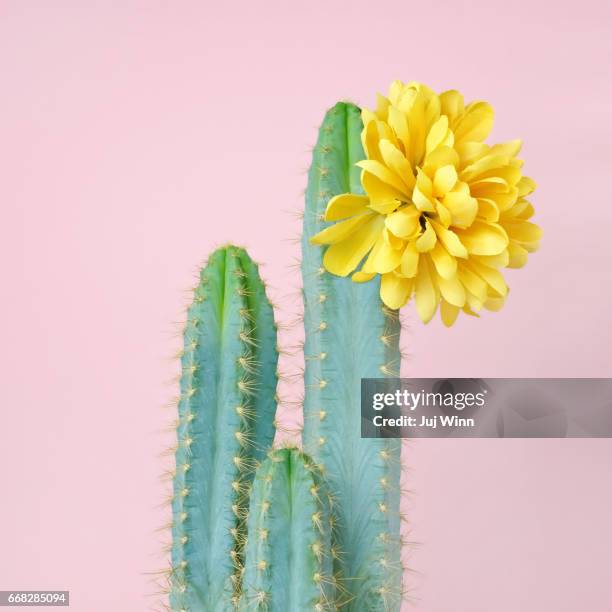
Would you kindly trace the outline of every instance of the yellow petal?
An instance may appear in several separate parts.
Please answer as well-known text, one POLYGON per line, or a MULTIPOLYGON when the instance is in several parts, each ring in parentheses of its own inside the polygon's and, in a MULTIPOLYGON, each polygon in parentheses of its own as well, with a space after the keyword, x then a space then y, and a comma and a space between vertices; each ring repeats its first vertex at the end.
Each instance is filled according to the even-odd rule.
POLYGON ((472 180, 470 183, 470 192, 476 197, 485 197, 497 194, 503 194, 507 193, 511 190, 511 186, 501 177, 489 177, 484 179, 472 180))
POLYGON ((368 159, 357 162, 357 166, 362 168, 366 173, 370 173, 384 183, 390 186, 408 198, 410 194, 405 184, 396 173, 379 161, 368 159))
POLYGON ((495 201, 487 198, 478 198, 477 201, 478 205, 477 210, 479 216, 487 222, 494 223, 498 221, 500 217, 500 212, 498 207, 495 201))
POLYGON ((433 124, 428 133, 426 141, 426 155, 428 155, 438 147, 443 146, 452 147, 454 143, 454 137, 452 132, 449 128, 448 116, 442 115, 433 124))
POLYGON ((471 196, 469 188, 466 183, 459 183, 455 188, 447 193, 442 201, 444 205, 450 212, 452 219, 452 225, 461 228, 468 228, 474 221, 478 212, 478 202, 471 196))
POLYGON ((396 139, 391 128, 386 122, 375 119, 364 124, 364 128, 361 134, 361 138, 365 153, 367 158, 376 161, 382 162, 382 157, 379 148, 379 143, 381 139, 385 138, 395 143, 396 139))
POLYGON ((435 212, 435 207, 432 201, 422 192, 418 186, 415 186, 412 196, 412 200, 417 208, 421 211, 430 212, 435 212))
POLYGON ((411 111, 414 104, 417 98, 418 92, 416 87, 411 83, 406 84, 408 85, 404 85, 396 100, 393 104, 395 106, 401 111, 407 114, 411 111))
POLYGON ((441 300, 440 306, 440 310, 441 318, 443 322, 446 327, 451 327, 455 322, 459 313, 460 309, 457 307, 450 304, 444 300, 441 300))
POLYGON ((348 193, 344 193, 333 197, 329 202, 326 209, 325 216, 325 221, 335 221, 358 215, 367 211, 367 206, 369 203, 369 199, 367 196, 348 193))
POLYGON ((518 189, 515 187, 511 187, 507 193, 490 193, 486 198, 493 200, 496 204, 500 212, 501 213, 510 208, 516 203, 518 195, 518 189))
POLYGON ((330 246, 326 251, 323 260, 324 267, 330 272, 339 276, 346 276, 356 268, 359 263, 370 250, 381 234, 383 226, 383 222, 382 218, 375 216, 371 221, 361 227, 348 239, 330 246))
POLYGON ((362 271, 358 271, 353 274, 351 278, 353 282, 362 283, 369 281, 376 276, 376 273, 365 273, 362 271))
POLYGON ((421 320, 425 323, 429 322, 435 313, 438 305, 439 297, 438 290, 431 275, 426 258, 421 258, 415 284, 415 301, 418 314, 421 320))
POLYGON ((407 303, 411 295, 413 287, 413 280, 401 277, 391 272, 392 273, 383 274, 381 278, 380 295, 381 299, 385 305, 392 309, 399 309, 407 303))
POLYGON ((379 118, 383 119, 387 117, 387 114, 390 103, 389 99, 384 96, 380 94, 377 94, 377 103, 376 114, 379 118))
POLYGON ((466 230, 458 229, 456 232, 462 243, 471 254, 478 255, 495 255, 500 253, 508 246, 508 236, 504 230, 500 225, 477 220, 466 230))
MULTIPOLYGON (((470 308, 468 304, 466 304, 462 309, 463 312, 470 316, 478 318, 481 316, 476 312, 475 312, 470 308)), ((466 296, 466 301, 467 299, 467 294, 466 296)), ((472 298, 473 300, 473 295, 472 298)))
POLYGON ((382 161, 382 157, 379 150, 379 141, 380 139, 378 127, 379 122, 375 120, 375 117, 366 121, 364 116, 365 108, 362 112, 362 117, 364 122, 364 126, 361 135, 362 144, 367 157, 374 160, 382 161))
POLYGON ((455 149, 460 159, 459 168, 464 169, 486 155, 490 150, 489 146, 483 143, 471 142, 465 142, 460 144, 455 144, 455 149))
POLYGON ((396 80, 391 83, 389 90, 389 99, 393 105, 397 106, 402 95, 406 87, 401 80, 396 80))
POLYGON ((502 223, 506 220, 518 219, 523 220, 528 220, 533 216, 534 212, 533 206, 528 201, 520 198, 513 206, 508 209, 503 211, 501 215, 502 223))
POLYGON ((497 255, 491 256, 473 256, 469 259, 479 262, 486 266, 497 269, 507 267, 510 259, 508 248, 501 253, 497 255))
POLYGON ((441 295, 447 302, 457 307, 463 307, 466 301, 466 295, 465 288, 456 276, 449 279, 438 277, 437 280, 441 295))
MULTIPOLYGON (((374 122, 377 120, 377 115, 373 112, 368 109, 364 108, 362 108, 361 113, 362 122, 364 126, 367 126, 369 123, 374 122)), ((363 137, 363 132, 362 135, 363 137)))
POLYGON ((450 165, 446 165, 437 169, 433 181, 433 195, 436 197, 442 197, 454 187, 458 179, 457 172, 454 166, 450 165))
POLYGON ((507 210, 516 203, 518 195, 518 188, 509 184, 503 178, 497 177, 491 177, 486 179, 473 182, 469 185, 471 193, 474 197, 488 199, 494 201, 500 212, 507 210))
MULTIPOLYGON (((421 163, 425 150, 425 139, 428 127, 426 124, 425 109, 425 105, 426 101, 423 95, 417 95, 410 103, 409 109, 405 111, 408 115, 408 126, 410 134, 410 148, 407 152, 409 155, 412 166, 415 167, 421 163)), ((400 103, 400 111, 404 109, 400 103)))
POLYGON ((439 220, 442 225, 446 227, 450 226, 452 222, 452 218, 451 214, 447 208, 439 201, 437 201, 437 205, 436 207, 438 215, 439 220))
POLYGON ((506 155, 491 155, 489 154, 475 161, 464 168, 460 174, 461 181, 471 182, 476 180, 483 175, 492 170, 495 170, 507 166, 509 159, 506 155))
POLYGON ((502 297, 507 295, 508 289, 502 274, 497 270, 483 265, 475 259, 471 258, 467 264, 471 269, 474 272, 484 280, 502 297))
POLYGON ((394 248, 386 240, 383 231, 376 241, 368 258, 362 267, 362 271, 369 274, 374 272, 382 274, 392 271, 399 266, 401 258, 402 252, 394 248))
POLYGON ((456 275, 457 267, 457 260, 449 254, 440 242, 437 242, 434 247, 430 252, 430 255, 439 276, 446 279, 451 279, 456 275))
POLYGON ((452 148, 445 146, 440 146, 428 155, 423 166, 423 169, 428 176, 434 176, 436 170, 441 167, 448 165, 458 167, 460 160, 458 153, 452 148))
POLYGON ((396 236, 386 227, 383 230, 383 236, 388 245, 392 248, 396 250, 402 250, 406 243, 405 240, 396 236))
POLYGON ((524 245, 531 244, 537 244, 541 240, 542 234, 540 227, 533 223, 518 219, 520 220, 506 220, 502 223, 510 238, 524 245))
POLYGON ((420 212, 415 208, 411 206, 409 207, 403 208, 387 216, 385 222, 387 228, 394 234, 399 237, 406 238, 414 235, 419 229, 419 220, 420 212))
POLYGON ((519 197, 523 197, 534 191, 536 188, 536 183, 530 178, 524 175, 519 181, 517 185, 519 192, 519 197))
POLYGON ((435 221, 431 221, 432 225, 434 228, 439 239, 449 253, 455 257, 466 258, 468 257, 468 252, 455 232, 447 229, 435 221))
POLYGON ((384 183, 372 174, 364 171, 361 176, 361 181, 364 188, 370 199, 370 203, 369 207, 373 210, 383 215, 391 213, 397 208, 404 197, 400 192, 384 183))
POLYGON ((406 115, 394 106, 389 108, 388 118, 389 124, 398 139, 403 145, 404 151, 408 151, 410 147, 410 137, 406 115))
POLYGON ((464 112, 464 100, 462 95, 456 90, 449 90, 441 93, 439 97, 441 104, 441 113, 449 117, 452 126, 452 121, 464 112))
POLYGON ((528 251, 517 243, 511 240, 508 246, 509 258, 508 268, 520 268, 524 266, 527 262, 528 258, 528 251))
MULTIPOLYGON (((430 94, 425 106, 425 128, 426 126, 425 135, 430 132, 432 127, 440 117, 441 104, 438 96, 434 92, 430 90, 430 94)), ((453 138, 453 134, 449 130, 447 134, 450 138, 450 144, 452 147, 453 138)))
POLYGON ((488 310, 498 312, 503 306, 505 302, 506 297, 490 297, 484 302, 483 306, 488 310))
POLYGON ((466 305, 471 313, 475 315, 474 311, 478 312, 482 309, 484 302, 487 298, 486 297, 483 301, 468 291, 466 294, 466 300, 467 304, 466 305))
POLYGON ((433 228, 430 222, 426 218, 425 223, 425 231, 421 235, 416 241, 416 247, 419 252, 427 252, 434 248, 437 240, 436 233, 433 228))
POLYGON ((326 228, 314 236, 310 240, 311 244, 334 244, 344 240, 373 218, 373 213, 366 213, 334 224, 326 228))
POLYGON ((496 177, 501 178, 510 186, 516 186, 521 178, 521 168, 512 164, 517 160, 509 159, 509 164, 501 167, 492 168, 479 174, 478 179, 479 180, 496 177))
POLYGON ((538 250, 540 245, 539 246, 539 241, 534 241, 536 242, 524 242, 520 243, 522 247, 526 249, 528 252, 532 253, 538 250))
POLYGON ((474 102, 467 106, 463 115, 459 118, 454 126, 453 130, 455 134, 455 142, 460 143, 470 141, 483 142, 489 134, 493 126, 494 114, 493 108, 487 102, 474 102))
POLYGON ((458 267, 458 277, 461 282, 469 293, 476 297, 480 302, 484 302, 487 297, 487 283, 479 276, 464 265, 458 267))
POLYGON ((384 163, 392 170, 395 175, 399 177, 403 185, 404 190, 408 193, 413 189, 415 182, 415 176, 408 160, 402 152, 388 140, 384 139, 380 141, 379 146, 384 163))
POLYGON ((525 220, 529 220, 535 213, 533 206, 526 200, 519 200, 516 204, 516 209, 514 214, 515 218, 525 220))
POLYGON ((417 178, 415 187, 412 196, 412 200, 417 208, 422 211, 435 212, 435 207, 432 201, 433 188, 433 184, 430 178, 419 168, 417 170, 417 178))
POLYGON ((419 253, 414 242, 411 242, 407 244, 402 256, 400 264, 401 274, 408 278, 412 278, 416 276, 418 269, 419 257, 419 253))
POLYGON ((522 141, 520 139, 516 139, 508 142, 493 145, 490 150, 492 154, 499 154, 506 155, 511 158, 516 156, 520 151, 522 145, 522 141))

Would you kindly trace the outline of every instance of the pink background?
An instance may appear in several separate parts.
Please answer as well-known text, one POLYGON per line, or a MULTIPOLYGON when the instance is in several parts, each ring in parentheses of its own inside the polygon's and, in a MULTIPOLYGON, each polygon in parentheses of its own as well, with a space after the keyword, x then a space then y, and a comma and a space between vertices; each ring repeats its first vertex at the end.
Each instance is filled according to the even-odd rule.
MULTIPOLYGON (((0 1, 0 135, 1 275, 0 588, 69 588, 77 612, 140 611, 155 605, 151 573, 167 564, 160 552, 166 535, 153 532, 168 516, 159 506, 169 488, 157 478, 169 461, 158 454, 170 438, 163 430, 173 415, 162 407, 175 393, 177 329, 198 264, 213 247, 229 240, 247 245, 264 267, 283 321, 294 320, 299 307, 290 296, 300 284, 291 263, 299 253, 294 242, 309 156, 324 109, 343 97, 369 106, 393 78, 422 80, 437 89, 459 87, 468 99, 485 98, 497 109, 496 139, 523 137, 526 171, 540 184, 533 200, 546 237, 525 270, 508 273, 512 292, 505 310, 446 329, 437 321, 424 328, 408 308, 405 374, 427 376, 612 376, 610 323, 612 82, 610 78, 612 3, 600 1, 519 3, 494 0, 439 2, 166 2, 66 2, 0 1)), ((412 443, 406 453, 412 497, 404 504, 418 549, 411 557, 410 594, 420 612, 608 612, 612 609, 611 440, 431 440, 412 443)))

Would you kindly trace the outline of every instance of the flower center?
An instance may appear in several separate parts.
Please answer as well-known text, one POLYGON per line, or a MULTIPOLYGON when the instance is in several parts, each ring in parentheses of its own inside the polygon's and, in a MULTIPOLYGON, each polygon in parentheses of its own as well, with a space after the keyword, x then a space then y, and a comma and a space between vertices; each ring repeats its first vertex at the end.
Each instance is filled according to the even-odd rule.
POLYGON ((419 222, 422 232, 425 232, 426 230, 426 213, 422 213, 419 217, 419 222))

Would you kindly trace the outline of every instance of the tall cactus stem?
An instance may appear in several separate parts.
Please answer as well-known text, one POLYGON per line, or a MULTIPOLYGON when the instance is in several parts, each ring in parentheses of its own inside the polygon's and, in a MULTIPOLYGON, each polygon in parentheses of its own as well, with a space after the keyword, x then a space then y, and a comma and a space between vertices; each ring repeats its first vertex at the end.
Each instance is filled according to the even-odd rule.
POLYGON ((362 193, 358 168, 354 164, 364 158, 360 137, 362 123, 359 109, 353 104, 339 103, 327 113, 320 130, 309 174, 304 220, 302 269, 305 309, 305 358, 304 447, 320 467, 337 499, 334 509, 337 517, 337 546, 342 553, 334 562, 353 597, 344 609, 354 612, 400 610, 402 573, 400 547, 400 440, 361 439, 360 404, 360 378, 397 375, 400 363, 399 343, 400 325, 397 312, 388 310, 379 299, 379 279, 360 284, 328 274, 323 265, 323 248, 310 245, 309 239, 328 225, 324 220, 325 209, 331 197, 344 192, 362 193))

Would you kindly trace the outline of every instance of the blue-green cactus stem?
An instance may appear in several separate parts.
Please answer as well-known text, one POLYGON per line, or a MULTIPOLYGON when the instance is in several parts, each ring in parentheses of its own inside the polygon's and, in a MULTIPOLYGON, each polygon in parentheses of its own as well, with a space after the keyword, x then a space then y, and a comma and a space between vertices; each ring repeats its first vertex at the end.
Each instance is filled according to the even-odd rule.
POLYGON ((337 534, 334 544, 339 558, 336 565, 352 598, 345 609, 352 612, 400 610, 402 573, 400 549, 400 444, 398 440, 362 439, 360 435, 360 380, 397 374, 400 363, 399 343, 400 325, 397 312, 388 310, 379 299, 380 282, 378 277, 362 285, 327 273, 323 266, 324 248, 309 243, 311 237, 329 225, 323 218, 328 201, 335 195, 348 192, 363 193, 356 162, 364 158, 360 137, 362 123, 359 109, 353 104, 339 103, 327 113, 320 130, 309 174, 304 221, 302 270, 305 307, 305 360, 304 447, 322 469, 336 500, 337 534))
POLYGON ((335 611, 335 589, 331 548, 331 527, 328 494, 316 467, 312 460, 296 449, 284 448, 270 452, 268 457, 257 470, 251 497, 248 524, 248 540, 246 546, 242 596, 239 604, 242 611, 254 610, 270 612, 335 611))
POLYGON ((277 354, 273 311, 255 265, 243 249, 228 245, 214 252, 202 270, 185 326, 180 389, 178 439, 174 485, 172 565, 170 602, 172 609, 189 612, 215 612, 233 609, 239 591, 248 511, 248 496, 255 468, 272 443, 274 431, 277 354))

